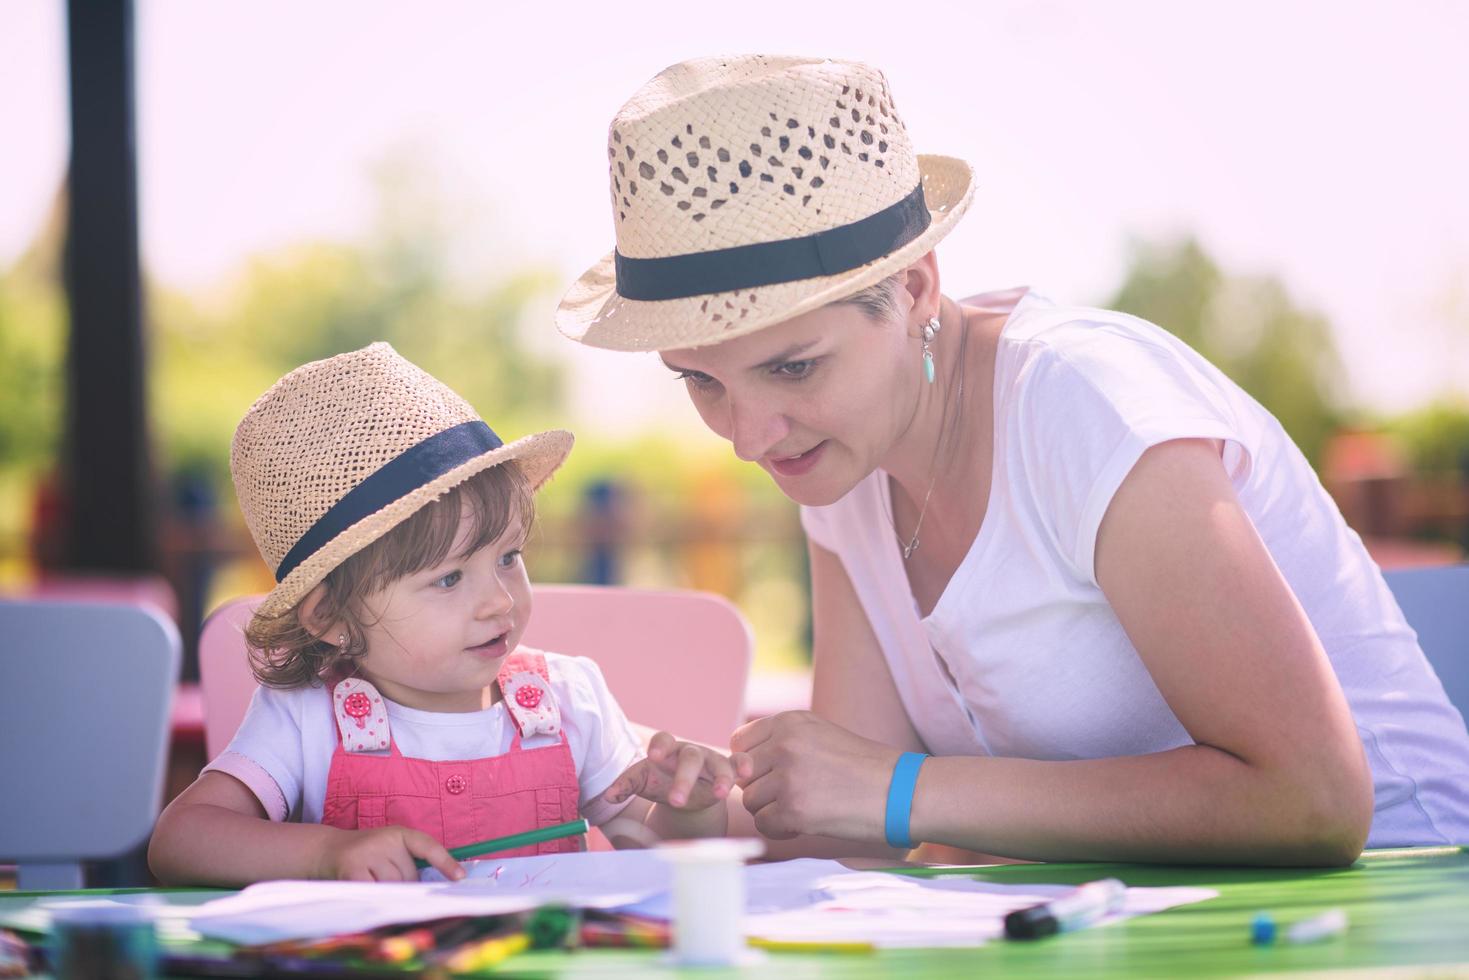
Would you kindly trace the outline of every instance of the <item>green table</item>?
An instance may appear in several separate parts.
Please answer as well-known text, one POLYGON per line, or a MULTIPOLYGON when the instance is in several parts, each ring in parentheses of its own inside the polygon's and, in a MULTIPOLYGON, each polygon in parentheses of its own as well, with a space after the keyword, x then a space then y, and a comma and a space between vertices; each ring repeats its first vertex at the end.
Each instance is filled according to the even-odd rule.
MULTIPOLYGON (((1193 977, 1319 970, 1357 970, 1364 976, 1393 975, 1469 976, 1469 848, 1448 847, 1369 851, 1352 868, 1320 871, 1098 864, 1013 865, 972 869, 920 869, 901 872, 922 875, 962 873, 995 882, 1075 883, 1110 876, 1141 886, 1194 885, 1218 889, 1219 898, 1127 921, 1031 943, 993 942, 981 948, 956 950, 893 950, 870 954, 823 955, 771 953, 763 966, 743 971, 752 975, 789 977, 982 976, 1193 977), (1283 925, 1334 906, 1345 909, 1351 920, 1347 935, 1318 944, 1254 947, 1248 942, 1250 923, 1257 912, 1269 910, 1283 925)), ((560 977, 637 977, 658 970, 659 953, 635 950, 586 950, 573 953, 539 952, 524 954, 501 966, 501 975, 560 977)), ((44 893, 0 893, 0 922, 16 922, 44 893)), ((220 895, 219 891, 159 891, 169 903, 194 904, 220 895)), ((688 971, 698 977, 739 975, 742 971, 688 971)))

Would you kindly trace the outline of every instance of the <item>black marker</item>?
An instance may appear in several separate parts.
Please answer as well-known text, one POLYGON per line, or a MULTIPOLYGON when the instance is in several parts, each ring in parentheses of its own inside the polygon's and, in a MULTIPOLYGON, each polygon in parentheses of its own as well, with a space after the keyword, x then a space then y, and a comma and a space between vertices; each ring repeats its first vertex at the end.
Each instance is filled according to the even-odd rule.
POLYGON ((1074 891, 1054 900, 1006 914, 1004 924, 1006 937, 1012 939, 1035 939, 1088 926, 1110 912, 1121 910, 1127 888, 1119 879, 1109 878, 1080 885, 1074 891))

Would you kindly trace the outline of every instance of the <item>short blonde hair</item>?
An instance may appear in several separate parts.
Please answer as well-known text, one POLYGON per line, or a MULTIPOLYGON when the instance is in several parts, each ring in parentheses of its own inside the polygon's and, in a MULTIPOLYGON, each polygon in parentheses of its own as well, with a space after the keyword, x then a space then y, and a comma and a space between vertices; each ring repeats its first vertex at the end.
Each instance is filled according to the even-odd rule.
POLYGON ((905 272, 898 272, 866 288, 835 301, 833 305, 855 305, 872 320, 880 322, 896 319, 899 312, 895 296, 897 289, 901 287, 905 272))

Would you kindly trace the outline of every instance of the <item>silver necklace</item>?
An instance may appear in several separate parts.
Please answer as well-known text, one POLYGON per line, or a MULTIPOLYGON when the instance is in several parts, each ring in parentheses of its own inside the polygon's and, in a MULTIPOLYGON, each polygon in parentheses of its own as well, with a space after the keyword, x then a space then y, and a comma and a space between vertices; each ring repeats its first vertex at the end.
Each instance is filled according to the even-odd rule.
MULTIPOLYGON (((931 465, 931 478, 924 497, 912 536, 902 548, 902 557, 906 562, 918 550, 920 543, 919 533, 939 475, 938 463, 951 417, 946 403, 931 465)), ((952 417, 956 419, 962 415, 962 403, 966 363, 964 356, 968 337, 967 323, 961 308, 960 321, 961 340, 958 355, 958 377, 954 395, 955 412, 952 417)), ((895 522, 890 515, 895 530, 895 522)))

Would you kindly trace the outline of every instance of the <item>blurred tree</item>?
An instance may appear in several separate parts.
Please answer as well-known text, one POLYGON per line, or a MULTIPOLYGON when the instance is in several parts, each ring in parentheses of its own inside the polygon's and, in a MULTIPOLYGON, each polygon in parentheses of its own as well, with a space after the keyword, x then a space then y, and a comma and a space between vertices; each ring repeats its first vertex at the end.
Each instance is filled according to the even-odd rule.
POLYGON ((1321 452, 1342 411, 1341 366, 1326 318, 1295 306, 1281 282, 1273 277, 1227 276, 1192 238, 1179 241, 1136 245, 1132 264, 1120 289, 1106 305, 1142 317, 1171 332, 1211 361, 1275 415, 1313 464, 1319 463, 1321 452))
POLYGON ((1469 481, 1469 400, 1445 399, 1398 417, 1389 424, 1389 428, 1406 450, 1414 471, 1426 477, 1453 478, 1469 481))
POLYGON ((155 376, 150 390, 164 454, 171 468, 189 467, 226 482, 228 447, 234 426, 256 397, 285 372, 305 363, 382 340, 465 396, 507 440, 520 434, 526 420, 558 415, 562 394, 561 369, 523 344, 519 331, 527 304, 554 284, 552 272, 534 268, 497 272, 495 281, 466 287, 450 281, 445 271, 450 249, 442 217, 449 209, 422 197, 410 166, 380 172, 378 217, 372 233, 361 243, 304 243, 251 260, 228 289, 213 297, 196 297, 159 287, 149 301, 155 335, 155 376))
POLYGON ((59 194, 37 238, 11 267, 0 272, 0 470, 31 475, 51 468, 58 458, 64 411, 64 367, 66 332, 65 297, 60 286, 60 250, 66 224, 64 194, 59 194))

